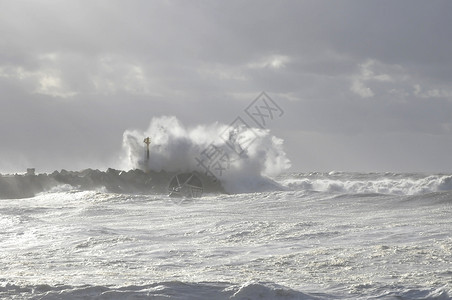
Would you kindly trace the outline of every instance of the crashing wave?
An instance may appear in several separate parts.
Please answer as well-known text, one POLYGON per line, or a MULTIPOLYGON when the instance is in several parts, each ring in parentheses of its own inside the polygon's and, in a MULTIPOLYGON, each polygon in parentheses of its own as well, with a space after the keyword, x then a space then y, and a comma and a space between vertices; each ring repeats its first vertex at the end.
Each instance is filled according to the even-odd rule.
POLYGON ((423 174, 417 173, 413 174, 381 173, 359 173, 337 172, 331 172, 329 173, 288 174, 279 180, 281 184, 293 190, 307 190, 332 193, 355 194, 374 194, 415 195, 452 190, 452 175, 446 174, 423 174))
POLYGON ((191 172, 196 171, 221 182, 226 192, 233 193, 259 192, 283 188, 270 178, 290 168, 290 162, 283 149, 283 140, 271 135, 269 130, 249 127, 240 123, 228 125, 216 123, 208 126, 202 125, 191 128, 183 126, 176 117, 165 117, 153 118, 148 129, 144 131, 134 130, 125 131, 123 137, 123 145, 125 152, 125 168, 135 168, 157 172, 163 171, 170 172, 191 172), (143 141, 143 137, 150 137, 151 142, 149 146, 150 156, 146 158, 143 141))
POLYGON ((283 189, 281 185, 269 178, 287 169, 290 165, 282 146, 284 141, 271 135, 269 130, 248 127, 240 124, 234 126, 216 123, 209 126, 200 125, 193 128, 185 128, 176 117, 165 117, 152 118, 149 128, 145 131, 131 130, 125 131, 123 136, 124 160, 122 168, 130 171, 122 171, 109 169, 105 172, 89 169, 77 172, 63 170, 60 172, 56 171, 51 174, 0 176, 0 198, 18 198, 31 197, 38 193, 49 190, 60 185, 68 185, 81 190, 103 189, 108 192, 123 193, 168 193, 168 187, 172 178, 178 174, 195 172, 202 182, 204 192, 221 193, 237 193, 256 192, 283 189), (150 137, 149 153, 145 153, 144 137, 150 137))

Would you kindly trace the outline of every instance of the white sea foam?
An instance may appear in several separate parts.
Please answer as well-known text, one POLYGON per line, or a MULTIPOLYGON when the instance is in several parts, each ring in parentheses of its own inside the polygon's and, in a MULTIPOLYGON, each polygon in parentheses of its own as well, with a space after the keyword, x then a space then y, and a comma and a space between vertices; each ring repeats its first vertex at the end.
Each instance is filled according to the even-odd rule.
MULTIPOLYGON (((411 299, 450 299, 452 292, 450 288, 452 244, 450 236, 452 191, 443 191, 413 196, 378 194, 367 195, 339 192, 312 192, 305 189, 229 195, 214 194, 184 202, 174 202, 164 194, 136 195, 90 191, 62 191, 43 193, 31 198, 17 199, 1 199, 0 204, 0 299, 119 299, 130 298, 149 299, 411 299)), ((312 185, 317 180, 336 180, 336 186, 344 182, 412 181, 421 185, 436 181, 438 189, 447 188, 450 181, 446 175, 337 173, 331 174, 285 174, 281 181, 310 180, 312 185)))
POLYGON ((452 190, 452 175, 422 175, 418 174, 414 175, 392 174, 366 174, 366 176, 350 176, 350 173, 331 172, 327 174, 320 173, 308 174, 300 174, 292 178, 278 180, 282 185, 295 190, 311 190, 325 192, 330 192, 356 194, 377 193, 383 194, 414 195, 441 191, 452 190))
POLYGON ((290 167, 290 162, 283 149, 283 140, 271 135, 269 130, 240 126, 234 127, 218 123, 190 128, 184 127, 177 118, 164 116, 163 117, 153 118, 148 129, 144 131, 136 130, 127 130, 123 136, 123 143, 125 154, 126 169, 149 169, 154 171, 183 172, 191 171, 208 172, 222 183, 227 192, 232 193, 253 192, 281 188, 277 183, 269 179, 290 167), (149 161, 145 159, 145 150, 143 141, 146 136, 151 138, 149 161))

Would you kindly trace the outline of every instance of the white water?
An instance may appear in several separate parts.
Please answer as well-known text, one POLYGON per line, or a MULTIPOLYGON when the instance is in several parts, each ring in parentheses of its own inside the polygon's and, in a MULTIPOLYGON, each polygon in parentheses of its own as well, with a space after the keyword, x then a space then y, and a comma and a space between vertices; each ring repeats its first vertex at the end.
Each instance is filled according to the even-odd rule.
MULTIPOLYGON (((79 191, 75 185, 51 186, 60 182, 52 178, 19 177, 17 187, 26 188, 26 182, 35 183, 32 190, 47 178, 52 189, 33 198, 0 200, 0 298, 13 299, 286 299, 450 299, 452 292, 452 174, 343 173, 282 174, 273 179, 266 177, 286 170, 290 164, 283 150, 282 141, 265 130, 217 124, 186 129, 173 116, 153 119, 147 131, 125 131, 124 136, 126 169, 139 167, 156 171, 204 171, 196 159, 212 144, 230 157, 228 168, 216 176, 231 195, 211 194, 201 198, 173 200, 166 195, 142 195, 144 186, 140 185, 137 195, 108 193, 106 188, 99 191, 79 191), (150 161, 144 161, 143 140, 147 135, 152 139, 150 161), (233 143, 221 135, 234 133, 233 143), (237 149, 245 151, 234 158, 237 149)), ((91 178, 80 181, 76 175, 68 182, 95 182, 98 178, 107 188, 125 184, 129 192, 137 179, 143 180, 143 172, 130 172, 123 176, 92 171, 91 178)), ((153 172, 152 182, 161 182, 160 173, 153 172)), ((11 189, 12 179, 7 179, 2 186, 11 189)))
POLYGON ((202 125, 192 128, 186 128, 174 117, 165 117, 153 118, 148 129, 144 131, 138 130, 128 130, 124 133, 123 142, 126 163, 123 169, 149 169, 155 171, 183 172, 192 171, 206 172, 205 166, 209 165, 212 176, 221 181, 224 187, 228 193, 239 193, 256 191, 273 190, 277 185, 266 177, 279 174, 290 167, 290 162, 283 149, 283 140, 271 135, 269 130, 240 126, 233 126, 215 123, 211 125, 202 125), (149 161, 145 161, 143 137, 151 137, 149 161), (218 171, 220 165, 224 170, 218 171))
POLYGON ((452 294, 452 237, 452 192, 447 190, 445 184, 451 180, 449 175, 317 173, 313 174, 285 174, 278 179, 288 190, 234 195, 210 195, 198 199, 175 201, 164 195, 143 196, 82 191, 58 191, 39 195, 30 199, 0 200, 0 297, 5 298, 23 299, 100 298, 104 299, 134 297, 141 299, 362 299, 449 299, 452 294), (382 185, 395 193, 381 193, 382 185), (299 182, 310 182, 309 186, 299 187, 299 182))

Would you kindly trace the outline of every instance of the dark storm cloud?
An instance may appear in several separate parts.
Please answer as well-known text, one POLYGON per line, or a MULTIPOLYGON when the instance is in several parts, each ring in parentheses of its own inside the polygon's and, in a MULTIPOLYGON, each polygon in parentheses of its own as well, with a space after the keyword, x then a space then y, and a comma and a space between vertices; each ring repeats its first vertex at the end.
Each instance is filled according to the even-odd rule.
MULTIPOLYGON (((348 169, 374 169, 394 162, 398 169, 425 168, 426 164, 399 163, 416 139, 428 139, 444 149, 450 145, 452 125, 452 89, 449 85, 452 75, 452 40, 450 36, 452 4, 448 1, 201 1, 194 2, 173 1, 4 1, 0 2, 0 98, 1 152, 10 162, 0 164, 0 168, 29 164, 44 168, 76 168, 112 165, 119 154, 122 131, 128 128, 145 128, 152 117, 164 114, 177 116, 188 125, 215 121, 230 122, 264 89, 286 109, 285 117, 273 125, 276 134, 286 139, 289 155, 297 156, 301 148, 310 160, 292 156, 295 168, 346 168, 338 162, 348 162, 348 169), (385 149, 391 145, 398 149, 370 160, 359 154, 363 136, 381 141, 376 149, 385 149), (341 151, 335 154, 323 147, 334 140, 341 151), (410 136, 409 142, 395 144, 394 134, 410 136), (339 145, 341 136, 346 137, 347 145, 339 145)), ((412 157, 434 156, 432 148, 420 151, 418 146, 412 157)), ((427 159, 434 170, 445 158, 427 159)))

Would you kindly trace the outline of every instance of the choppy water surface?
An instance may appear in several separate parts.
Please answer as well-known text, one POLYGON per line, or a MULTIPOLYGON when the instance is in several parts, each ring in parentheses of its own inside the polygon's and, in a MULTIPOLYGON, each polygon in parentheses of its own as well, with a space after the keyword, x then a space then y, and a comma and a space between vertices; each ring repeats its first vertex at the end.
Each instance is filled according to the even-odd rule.
POLYGON ((393 174, 317 174, 291 174, 280 177, 279 182, 286 187, 284 191, 230 195, 209 195, 195 199, 172 199, 164 195, 131 195, 86 191, 54 191, 31 198, 0 201, 0 296, 4 298, 42 299, 97 297, 104 298, 125 297, 173 299, 352 299, 363 298, 450 299, 452 283, 452 193, 449 189, 450 177, 445 175, 393 174))

